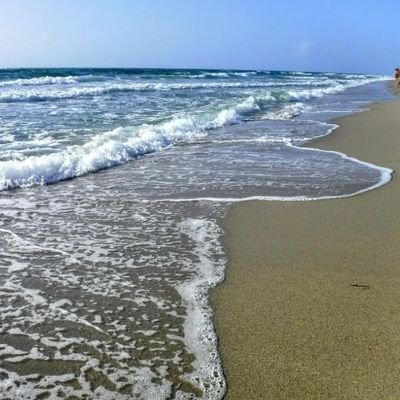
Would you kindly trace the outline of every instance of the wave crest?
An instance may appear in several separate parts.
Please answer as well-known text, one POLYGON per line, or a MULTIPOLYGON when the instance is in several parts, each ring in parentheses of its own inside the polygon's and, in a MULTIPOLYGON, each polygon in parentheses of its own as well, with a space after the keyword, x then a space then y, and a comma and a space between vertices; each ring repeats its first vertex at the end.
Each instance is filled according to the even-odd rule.
MULTIPOLYGON (((117 83, 104 83, 98 85, 75 86, 62 88, 50 89, 43 87, 8 89, 0 93, 0 102, 23 102, 36 101, 59 100, 87 96, 96 96, 114 92, 135 91, 167 91, 190 90, 213 89, 254 89, 271 88, 271 86, 279 86, 279 84, 272 82, 264 82, 256 81, 246 82, 224 81, 222 82, 193 82, 171 83, 139 82, 117 83)), ((337 83, 327 87, 319 87, 312 89, 296 91, 297 90, 275 90, 265 93, 273 100, 281 101, 304 100, 314 97, 320 97, 325 95, 339 92, 351 87, 362 85, 380 80, 386 80, 386 77, 378 78, 374 78, 359 80, 350 80, 345 83, 337 83)), ((296 86, 296 83, 284 83, 280 86, 296 86)), ((31 78, 34 79, 43 79, 41 78, 31 78)))

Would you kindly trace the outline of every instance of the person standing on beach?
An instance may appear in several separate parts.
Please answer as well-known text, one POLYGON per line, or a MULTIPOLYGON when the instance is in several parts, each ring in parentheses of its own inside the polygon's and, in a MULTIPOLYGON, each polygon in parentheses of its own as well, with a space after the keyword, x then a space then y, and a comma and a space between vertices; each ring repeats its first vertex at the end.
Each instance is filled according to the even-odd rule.
POLYGON ((400 87, 400 68, 396 68, 395 71, 395 77, 397 85, 397 89, 399 89, 400 87))

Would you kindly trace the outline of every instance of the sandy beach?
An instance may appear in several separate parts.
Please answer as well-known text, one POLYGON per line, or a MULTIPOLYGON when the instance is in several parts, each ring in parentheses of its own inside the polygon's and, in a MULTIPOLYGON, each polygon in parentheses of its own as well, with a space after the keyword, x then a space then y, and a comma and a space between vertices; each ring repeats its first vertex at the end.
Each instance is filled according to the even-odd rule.
MULTIPOLYGON (((225 222, 228 263, 225 282, 212 292, 212 300, 215 311, 215 321, 228 384, 227 399, 293 399, 400 399, 400 186, 395 173, 392 182, 376 190, 350 198, 303 202, 269 202, 259 201, 239 203, 232 207, 225 222)), ((340 127, 327 137, 312 142, 309 146, 327 150, 337 150, 356 158, 398 171, 400 167, 400 101, 390 103, 375 104, 367 111, 334 120, 340 127)))

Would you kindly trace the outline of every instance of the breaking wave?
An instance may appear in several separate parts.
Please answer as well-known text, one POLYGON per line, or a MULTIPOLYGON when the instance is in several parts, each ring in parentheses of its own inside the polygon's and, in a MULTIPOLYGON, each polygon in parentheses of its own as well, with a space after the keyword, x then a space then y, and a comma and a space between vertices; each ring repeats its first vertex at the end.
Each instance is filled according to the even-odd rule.
MULTIPOLYGON (((209 82, 155 83, 149 82, 145 83, 137 82, 118 83, 84 86, 58 87, 50 90, 46 87, 42 87, 26 88, 22 90, 20 88, 5 90, 0 94, 0 102, 21 102, 38 101, 57 100, 87 96, 96 96, 114 92, 135 91, 171 91, 188 90, 211 89, 246 89, 269 88, 278 86, 280 85, 272 82, 235 82, 209 82)), ((321 97, 325 95, 339 92, 351 87, 362 85, 380 80, 385 80, 388 78, 375 78, 377 77, 363 80, 350 80, 345 83, 340 83, 327 87, 322 87, 306 90, 295 91, 295 90, 282 91, 273 90, 266 93, 267 97, 274 101, 279 101, 306 100, 315 97, 321 97)), ((71 79, 76 79, 72 77, 55 78, 46 77, 42 78, 31 78, 38 81, 42 79, 45 80, 64 79, 63 83, 67 83, 71 79)), ((310 86, 310 84, 305 82, 300 84, 310 86)), ((280 86, 285 86, 288 84, 284 83, 280 86)), ((297 86, 291 83, 290 86, 297 86)))
POLYGON ((0 87, 19 86, 32 86, 55 85, 68 85, 75 84, 81 82, 89 82, 98 80, 98 78, 89 74, 84 76, 47 76, 31 78, 23 79, 23 78, 11 80, 0 81, 0 87))
POLYGON ((205 136, 207 130, 241 122, 245 115, 259 109, 255 98, 250 96, 247 100, 228 109, 223 110, 208 118, 196 119, 190 117, 176 118, 159 125, 144 125, 140 127, 119 127, 111 131, 98 135, 84 145, 71 146, 60 152, 39 156, 32 156, 22 160, 13 160, 0 162, 0 190, 4 190, 41 184, 48 184, 84 175, 89 173, 119 165, 143 155, 156 152, 179 143, 191 141, 205 136))
MULTIPOLYGON (((103 169, 119 165, 146 154, 156 152, 180 143, 192 142, 207 135, 208 130, 243 122, 256 112, 264 119, 289 119, 304 112, 308 100, 343 91, 348 88, 384 79, 384 77, 373 77, 366 79, 355 79, 325 87, 312 87, 306 90, 291 89, 284 90, 280 87, 257 92, 234 104, 223 103, 222 108, 194 116, 190 114, 172 118, 166 122, 155 124, 144 124, 137 126, 119 127, 93 136, 84 144, 67 146, 49 154, 24 156, 22 152, 12 159, 0 162, 0 190, 44 184, 49 184, 83 175, 103 169)), ((67 85, 75 79, 91 79, 89 74, 84 77, 69 76, 61 77, 44 77, 18 80, 23 87, 25 81, 29 81, 33 87, 11 90, 5 89, 0 94, 0 102, 28 101, 60 99, 83 96, 93 96, 116 91, 180 90, 187 89, 254 88, 270 87, 268 82, 180 82, 168 83, 164 81, 156 83, 125 82, 90 86, 67 85), (44 85, 53 83, 59 84, 54 91, 44 85)))

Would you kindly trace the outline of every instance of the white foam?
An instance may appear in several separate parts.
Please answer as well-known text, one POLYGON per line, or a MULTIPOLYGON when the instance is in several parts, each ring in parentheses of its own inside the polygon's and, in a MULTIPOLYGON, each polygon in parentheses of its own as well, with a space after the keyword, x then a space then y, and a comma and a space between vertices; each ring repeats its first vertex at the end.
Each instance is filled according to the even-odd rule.
POLYGON ((252 112, 260 110, 257 100, 254 96, 249 96, 247 99, 240 103, 227 109, 220 111, 214 121, 208 126, 215 128, 242 122, 245 115, 252 112))
MULTIPOLYGON (((223 126, 242 122, 247 114, 260 110, 259 102, 268 101, 281 101, 296 100, 296 104, 289 104, 279 111, 265 117, 270 118, 289 118, 302 112, 304 105, 297 100, 313 97, 317 97, 343 90, 350 86, 355 86, 367 82, 352 81, 346 85, 339 85, 324 89, 313 89, 305 91, 269 92, 258 98, 251 96, 231 107, 220 111, 214 116, 206 118, 197 118, 189 117, 175 118, 168 122, 158 125, 144 125, 139 128, 135 127, 118 128, 95 137, 84 145, 69 146, 66 150, 45 155, 28 157, 22 160, 16 160, 0 162, 0 190, 43 184, 53 183, 122 164, 139 156, 157 151, 181 142, 186 142, 204 136, 206 130, 223 126)), ((370 78, 375 81, 383 78, 370 78)), ((155 85, 165 85, 159 83, 155 85)))
POLYGON ((167 198, 152 200, 146 200, 149 202, 191 202, 204 201, 226 203, 232 203, 257 200, 266 201, 291 201, 295 202, 302 201, 310 201, 346 198, 353 197, 376 189, 390 182, 392 178, 394 171, 388 168, 382 167, 363 161, 357 159, 340 152, 301 147, 296 146, 289 144, 287 145, 304 150, 329 153, 338 155, 346 159, 373 169, 378 170, 381 174, 380 180, 375 184, 360 190, 347 194, 332 196, 317 196, 313 197, 305 196, 258 196, 236 197, 205 197, 183 198, 167 198))
MULTIPOLYGON (((215 222, 203 219, 188 219, 180 224, 182 229, 194 242, 196 246, 195 253, 200 260, 191 267, 197 269, 196 277, 189 282, 179 285, 177 289, 183 299, 188 311, 184 326, 185 338, 185 344, 196 356, 194 363, 195 371, 183 376, 194 384, 201 387, 204 393, 203 397, 209 399, 222 399, 225 393, 226 385, 217 346, 218 340, 212 322, 212 311, 208 303, 208 290, 223 281, 225 261, 219 238, 222 232, 215 222)), ((183 399, 186 397, 181 393, 177 393, 177 399, 183 399)))
MULTIPOLYGON (((85 85, 67 86, 52 88, 38 86, 16 87, 7 88, 0 93, 0 102, 39 101, 74 98, 82 96, 95 96, 114 92, 129 91, 161 91, 207 89, 245 89, 268 88, 272 86, 278 86, 274 83, 259 81, 254 81, 200 82, 181 82, 183 83, 171 82, 167 83, 163 82, 135 82, 129 81, 124 83, 100 82, 95 84, 85 85)), ((348 88, 383 80, 387 80, 387 77, 372 77, 370 78, 350 80, 346 83, 332 82, 333 86, 311 90, 280 92, 272 91, 271 94, 276 100, 283 99, 302 100, 339 92, 348 88)))
MULTIPOLYGON (((339 84, 326 88, 321 88, 298 91, 268 91, 259 97, 251 96, 240 102, 218 112, 198 118, 190 117, 175 118, 168 122, 158 125, 144 125, 140 127, 117 128, 111 131, 98 135, 83 145, 68 146, 65 150, 44 155, 26 157, 20 150, 18 159, 0 162, 0 190, 57 182, 125 163, 139 156, 160 150, 178 143, 193 140, 205 135, 206 130, 242 122, 249 114, 260 110, 260 104, 264 102, 296 102, 287 104, 281 109, 265 114, 263 118, 274 119, 288 119, 303 112, 306 106, 299 101, 322 96, 344 90, 349 87, 355 86, 387 78, 383 77, 374 77, 362 80, 351 80, 345 84, 339 84)), ((185 83, 133 83, 106 86, 107 90, 123 88, 157 88, 161 90, 174 88, 223 87, 231 85, 234 87, 249 84, 245 82, 214 82, 189 85, 185 83)), ((96 93, 102 93, 105 87, 73 87, 63 94, 96 93)), ((37 95, 31 91, 25 92, 17 92, 16 96, 37 95)), ((46 145, 54 146, 53 140, 47 139, 46 143, 40 142, 40 146, 46 145)), ((58 96, 59 91, 51 92, 46 91, 46 96, 52 93, 58 96)), ((7 92, 0 94, 0 101, 3 96, 7 96, 7 92)), ((13 143, 11 149, 16 148, 13 143)))
POLYGON ((386 81, 388 77, 374 77, 370 78, 366 78, 362 80, 358 79, 349 80, 344 83, 340 82, 332 83, 330 87, 312 89, 304 90, 290 90, 283 92, 272 92, 272 95, 278 100, 283 99, 281 100, 300 101, 309 100, 313 98, 319 98, 327 95, 339 93, 350 88, 356 87, 375 82, 382 81, 386 81))
POLYGON ((62 88, 58 87, 53 89, 36 87, 30 87, 23 90, 20 88, 12 88, 7 90, 3 90, 0 94, 0 102, 42 101, 74 98, 84 96, 95 96, 114 92, 133 91, 162 91, 181 90, 237 88, 259 88, 272 86, 262 82, 205 82, 165 83, 137 82, 115 83, 108 82, 96 85, 76 86, 62 88))
POLYGON ((34 244, 19 236, 15 233, 9 230, 4 229, 0 228, 0 232, 2 232, 6 235, 4 239, 13 245, 18 248, 18 247, 24 249, 24 250, 49 252, 59 254, 66 257, 66 260, 69 261, 80 264, 79 260, 72 256, 68 253, 59 249, 52 248, 41 246, 34 244))
POLYGON ((138 130, 134 128, 119 128, 96 137, 91 141, 81 146, 71 146, 64 151, 47 155, 29 157, 21 161, 8 161, 0 162, 0 190, 42 184, 52 183, 82 175, 91 172, 121 164, 138 156, 160 150, 181 141, 187 140, 200 135, 202 130, 201 126, 197 126, 195 121, 189 118, 176 119, 159 126, 144 125, 138 130))
POLYGON ((63 84, 73 84, 79 81, 73 76, 58 77, 46 76, 41 77, 24 79, 19 79, 4 81, 0 81, 0 87, 15 86, 32 86, 40 85, 63 84))
POLYGON ((29 268, 29 264, 24 262, 20 262, 14 261, 12 266, 8 267, 8 272, 11 273, 22 271, 28 268, 29 268))
POLYGON ((286 104, 283 108, 269 112, 263 115, 263 119, 276 120, 285 120, 290 119, 294 117, 303 113, 307 108, 306 104, 299 102, 294 103, 286 104))
MULTIPOLYGON (((227 203, 233 203, 237 202, 258 200, 265 201, 305 201, 324 200, 353 197, 376 189, 390 182, 392 179, 394 172, 392 169, 376 165, 350 156, 342 152, 330 150, 324 150, 316 148, 305 147, 305 143, 331 134, 331 133, 340 126, 332 123, 328 124, 323 122, 311 121, 309 122, 316 123, 329 127, 324 133, 318 136, 314 136, 309 138, 305 137, 293 140, 289 138, 273 138, 266 136, 248 139, 242 139, 212 140, 211 143, 218 143, 222 144, 229 143, 235 144, 240 143, 281 143, 291 147, 305 151, 309 151, 339 155, 342 158, 375 170, 380 171, 380 177, 379 181, 372 185, 360 190, 348 194, 327 196, 255 196, 233 197, 205 197, 181 198, 162 198, 144 201, 149 202, 195 202, 199 201, 227 203)), ((355 111, 360 113, 365 110, 355 111)))
POLYGON ((49 360, 49 357, 45 356, 38 348, 39 347, 32 347, 32 348, 29 353, 17 356, 11 356, 13 357, 7 359, 8 362, 17 363, 22 362, 29 359, 30 360, 49 360))
POLYGON ((84 175, 88 173, 122 164, 139 156, 158 151, 181 142, 187 142, 205 135, 206 130, 241 122, 245 114, 259 109, 256 98, 250 97, 234 106, 206 119, 182 118, 176 118, 160 125, 143 125, 139 127, 118 128, 95 137, 84 145, 78 146, 71 146, 60 152, 38 156, 32 156, 24 159, 0 162, 0 191, 13 188, 52 183, 84 175))

